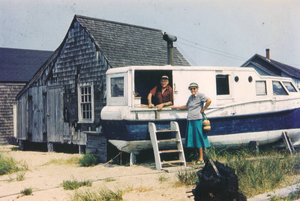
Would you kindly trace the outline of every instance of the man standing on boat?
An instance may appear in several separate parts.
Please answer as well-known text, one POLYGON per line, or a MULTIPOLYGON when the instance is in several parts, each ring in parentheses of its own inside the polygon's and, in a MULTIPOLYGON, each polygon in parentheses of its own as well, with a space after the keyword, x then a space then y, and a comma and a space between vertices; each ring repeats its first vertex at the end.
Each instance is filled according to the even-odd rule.
POLYGON ((163 110, 161 109, 165 106, 169 106, 173 104, 173 91, 171 87, 170 85, 169 87, 169 77, 165 75, 163 76, 162 76, 160 81, 160 85, 156 86, 152 89, 148 95, 148 107, 151 108, 155 105, 154 104, 157 106, 158 110, 163 110), (153 105, 152 100, 152 98, 154 103, 153 105))

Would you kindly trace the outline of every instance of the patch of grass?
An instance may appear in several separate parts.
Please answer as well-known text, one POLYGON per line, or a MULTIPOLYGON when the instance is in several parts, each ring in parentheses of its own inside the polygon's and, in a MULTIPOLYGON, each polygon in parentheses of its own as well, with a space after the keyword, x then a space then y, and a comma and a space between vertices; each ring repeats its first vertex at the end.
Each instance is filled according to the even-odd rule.
POLYGON ((165 175, 160 175, 158 179, 160 183, 166 182, 168 179, 165 175))
POLYGON ((281 157, 285 157, 288 153, 284 150, 270 148, 270 146, 261 146, 259 149, 259 156, 257 156, 257 154, 255 150, 251 150, 246 146, 242 146, 234 148, 227 147, 225 148, 218 148, 220 149, 215 148, 212 143, 211 147, 204 152, 205 158, 206 158, 219 161, 227 161, 236 160, 240 158, 244 158, 265 157, 276 157, 280 158, 281 157))
POLYGON ((19 146, 15 146, 10 148, 12 152, 13 151, 19 151, 19 149, 20 151, 19 146))
POLYGON ((177 184, 182 185, 193 185, 198 182, 199 182, 199 181, 196 171, 180 171, 177 173, 177 177, 179 181, 179 183, 177 184))
POLYGON ((50 164, 59 165, 73 165, 78 164, 80 159, 77 157, 72 157, 68 159, 53 159, 47 163, 43 165, 52 165, 50 164))
POLYGON ((31 195, 33 191, 33 189, 31 188, 26 188, 20 192, 21 194, 27 196, 27 195, 31 195))
POLYGON ((153 191, 153 188, 139 187, 135 189, 133 189, 139 192, 146 192, 153 191))
POLYGON ((67 180, 69 181, 63 181, 62 185, 65 190, 74 190, 79 188, 83 186, 91 187, 92 186, 92 182, 90 181, 89 180, 80 182, 76 180, 71 181, 67 180))
POLYGON ((108 182, 116 181, 116 179, 114 178, 107 178, 103 181, 108 182))
POLYGON ((17 173, 16 181, 17 179, 17 181, 21 181, 25 180, 25 172, 19 172, 21 173, 17 173))
POLYGON ((79 164, 84 167, 87 167, 94 166, 100 163, 99 159, 98 158, 95 154, 86 154, 80 159, 79 160, 79 164))
POLYGON ((115 201, 119 201, 123 200, 123 191, 119 189, 115 191, 115 192, 105 187, 97 191, 92 191, 88 190, 84 191, 76 191, 74 195, 71 200, 74 201, 108 201, 112 200, 115 201))
POLYGON ((293 175, 298 175, 300 171, 299 168, 299 164, 300 160, 299 156, 293 157, 287 155, 283 159, 276 157, 264 159, 256 160, 246 160, 245 156, 241 156, 236 160, 228 162, 228 166, 234 168, 239 178, 239 187, 243 194, 249 197, 259 194, 274 190, 275 189, 280 188, 282 183, 285 182, 285 177, 293 175))
POLYGON ((28 170, 28 167, 26 163, 25 163, 19 167, 17 162, 11 157, 4 157, 1 153, 0 156, 0 175, 10 174, 16 172, 20 171, 21 170, 28 170))

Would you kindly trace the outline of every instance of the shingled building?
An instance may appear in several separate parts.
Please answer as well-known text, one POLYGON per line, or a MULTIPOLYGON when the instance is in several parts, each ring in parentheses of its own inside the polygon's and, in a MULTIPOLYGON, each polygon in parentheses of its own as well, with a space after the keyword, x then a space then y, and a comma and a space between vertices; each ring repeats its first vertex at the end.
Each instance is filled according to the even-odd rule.
MULTIPOLYGON (((67 33, 61 44, 47 61, 42 65, 29 82, 17 96, 18 104, 18 137, 20 142, 26 141, 43 143, 47 143, 50 150, 55 144, 62 143, 81 145, 86 145, 86 139, 84 131, 95 131, 99 129, 101 125, 100 113, 102 108, 106 105, 105 95, 106 89, 106 71, 110 68, 130 66, 143 66, 154 65, 158 66, 167 65, 168 56, 167 51, 167 42, 163 40, 163 31, 161 30, 81 16, 75 15, 67 33)), ((189 64, 175 46, 174 48, 174 65, 181 66, 189 66, 189 64)))
POLYGON ((0 144, 6 144, 9 142, 14 143, 16 134, 16 102, 15 98, 16 96, 39 68, 50 56, 54 52, 50 51, 28 50, 24 49, 4 48, 0 48, 0 114, 0 144))

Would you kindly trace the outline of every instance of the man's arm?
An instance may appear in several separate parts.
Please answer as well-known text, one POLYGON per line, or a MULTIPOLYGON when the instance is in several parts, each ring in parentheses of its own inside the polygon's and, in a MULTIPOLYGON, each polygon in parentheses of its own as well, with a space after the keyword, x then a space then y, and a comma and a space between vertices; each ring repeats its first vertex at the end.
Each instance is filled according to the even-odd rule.
POLYGON ((152 100, 152 93, 149 93, 147 98, 148 100, 148 107, 151 108, 153 107, 152 100))
POLYGON ((170 101, 168 102, 162 103, 158 105, 157 106, 158 110, 163 110, 161 109, 165 106, 168 106, 173 105, 172 101, 170 101))

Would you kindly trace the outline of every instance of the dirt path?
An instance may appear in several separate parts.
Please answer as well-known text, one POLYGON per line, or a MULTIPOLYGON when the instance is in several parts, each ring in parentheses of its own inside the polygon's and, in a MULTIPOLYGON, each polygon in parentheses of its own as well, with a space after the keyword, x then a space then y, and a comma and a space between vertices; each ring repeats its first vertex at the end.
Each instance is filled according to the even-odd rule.
POLYGON ((159 201, 174 200, 178 201, 193 200, 192 198, 188 198, 186 192, 192 190, 193 186, 176 186, 177 179, 176 176, 177 173, 166 173, 155 169, 154 163, 150 164, 140 164, 129 167, 105 164, 101 164, 94 167, 81 167, 75 164, 68 165, 64 164, 57 164, 52 161, 65 161, 69 159, 82 157, 82 155, 76 154, 52 153, 44 152, 22 151, 12 151, 10 146, 0 146, 0 151, 3 155, 12 157, 17 161, 21 163, 25 162, 28 166, 29 170, 25 172, 25 180, 21 181, 16 181, 17 173, 0 176, 0 201, 7 201, 16 200, 20 201, 27 200, 49 201, 56 200, 70 200, 76 191, 65 190, 61 187, 62 181, 73 180, 83 181, 92 180, 92 187, 82 187, 78 190, 82 191, 86 189, 93 191, 105 188, 115 191, 119 189, 128 191, 123 194, 123 200, 152 200, 159 201), (32 188, 34 192, 29 196, 21 196, 19 193, 26 188, 32 188), (163 182, 158 181, 161 176, 167 180, 163 182))

